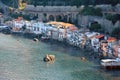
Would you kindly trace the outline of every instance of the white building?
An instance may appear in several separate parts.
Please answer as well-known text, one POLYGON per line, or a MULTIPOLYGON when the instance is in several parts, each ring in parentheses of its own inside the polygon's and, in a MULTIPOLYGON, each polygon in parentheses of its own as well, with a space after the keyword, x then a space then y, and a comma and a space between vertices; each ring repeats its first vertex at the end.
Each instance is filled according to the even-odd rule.
POLYGON ((32 29, 33 33, 38 34, 42 34, 42 32, 46 30, 45 24, 42 22, 36 22, 32 24, 32 29))

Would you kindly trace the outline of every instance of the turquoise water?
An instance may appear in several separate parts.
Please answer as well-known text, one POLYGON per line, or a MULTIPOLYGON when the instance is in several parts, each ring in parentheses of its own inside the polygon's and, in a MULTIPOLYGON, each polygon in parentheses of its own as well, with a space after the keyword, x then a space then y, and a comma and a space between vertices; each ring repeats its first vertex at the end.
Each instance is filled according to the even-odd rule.
POLYGON ((57 44, 48 42, 44 42, 38 41, 40 42, 35 42, 31 39, 10 35, 8 35, 0 34, 0 80, 120 80, 120 71, 107 71, 99 68, 99 65, 95 63, 92 63, 94 62, 89 60, 83 61, 79 58, 83 56, 84 56, 85 53, 84 53, 78 49, 72 47, 68 47, 61 44, 57 44), (47 54, 53 54, 57 57, 56 58, 55 62, 51 63, 46 63, 43 61, 43 57, 47 54))

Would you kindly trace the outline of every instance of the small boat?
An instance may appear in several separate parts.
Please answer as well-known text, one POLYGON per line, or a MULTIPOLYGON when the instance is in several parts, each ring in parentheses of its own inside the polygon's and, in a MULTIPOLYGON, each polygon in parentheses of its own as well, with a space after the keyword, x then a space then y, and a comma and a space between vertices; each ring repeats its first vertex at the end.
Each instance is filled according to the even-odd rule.
POLYGON ((35 38, 32 40, 37 42, 40 41, 36 38, 35 38))
POLYGON ((41 40, 46 40, 51 39, 47 36, 43 36, 42 35, 41 40))
POLYGON ((106 69, 120 69, 120 59, 118 58, 114 59, 102 59, 101 62, 101 66, 106 69))

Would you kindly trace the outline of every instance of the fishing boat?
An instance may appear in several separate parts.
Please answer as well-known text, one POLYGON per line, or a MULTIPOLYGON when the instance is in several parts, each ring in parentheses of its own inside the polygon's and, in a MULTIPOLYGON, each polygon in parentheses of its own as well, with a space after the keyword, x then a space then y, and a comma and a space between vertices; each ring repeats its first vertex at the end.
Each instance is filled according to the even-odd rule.
POLYGON ((101 66, 106 69, 120 69, 120 58, 115 58, 117 59, 102 59, 101 62, 101 66))

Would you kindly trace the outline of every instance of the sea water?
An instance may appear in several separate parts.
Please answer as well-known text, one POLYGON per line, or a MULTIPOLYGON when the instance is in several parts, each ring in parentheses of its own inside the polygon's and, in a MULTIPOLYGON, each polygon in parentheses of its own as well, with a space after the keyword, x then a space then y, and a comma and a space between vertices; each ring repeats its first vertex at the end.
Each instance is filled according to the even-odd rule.
POLYGON ((94 63, 94 61, 97 59, 92 60, 88 59, 85 55, 87 55, 87 53, 85 53, 79 49, 65 45, 64 45, 60 43, 50 42, 46 42, 38 41, 40 42, 35 42, 31 39, 26 38, 19 36, 10 35, 0 34, 0 80, 120 80, 120 72, 119 70, 115 71, 107 71, 103 69, 101 69, 99 64, 94 63), (56 58, 54 62, 48 63, 44 62, 43 59, 43 57, 47 54, 51 54, 55 55, 56 58), (86 57, 86 60, 84 61, 81 60, 81 57, 84 57, 82 56, 86 57))

